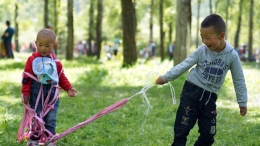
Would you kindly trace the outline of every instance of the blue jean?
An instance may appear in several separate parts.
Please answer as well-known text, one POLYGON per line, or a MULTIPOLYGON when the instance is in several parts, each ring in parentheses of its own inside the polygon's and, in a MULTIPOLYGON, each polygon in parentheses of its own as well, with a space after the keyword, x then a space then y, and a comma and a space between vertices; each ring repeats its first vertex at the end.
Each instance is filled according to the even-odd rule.
POLYGON ((186 145, 187 137, 190 131, 194 126, 198 119, 199 132, 200 134, 197 140, 194 145, 195 146, 209 146, 213 144, 214 142, 214 136, 216 133, 216 115, 217 117, 216 106, 217 94, 209 92, 193 84, 188 81, 186 81, 184 85, 182 93, 180 99, 180 104, 177 111, 176 118, 174 126, 174 140, 172 144, 172 146, 184 146, 186 145))
MULTIPOLYGON (((58 99, 54 106, 54 109, 50 110, 43 118, 43 119, 45 123, 44 127, 52 133, 55 134, 56 124, 57 119, 56 118, 57 113, 59 105, 59 99, 58 99)), ((38 96, 41 84, 36 81, 33 80, 32 83, 30 98, 30 104, 31 108, 35 109, 35 105, 37 100, 37 96, 38 96)), ((43 88, 44 100, 45 100, 47 96, 49 91, 51 92, 51 95, 49 101, 51 101, 54 97, 54 93, 55 95, 56 88, 54 88, 50 91, 51 88, 52 84, 43 84, 43 88)), ((37 115, 40 116, 40 114, 42 111, 42 97, 41 97, 38 103, 36 110, 37 115)), ((54 84, 53 85, 57 85, 57 83, 52 83, 54 84)))

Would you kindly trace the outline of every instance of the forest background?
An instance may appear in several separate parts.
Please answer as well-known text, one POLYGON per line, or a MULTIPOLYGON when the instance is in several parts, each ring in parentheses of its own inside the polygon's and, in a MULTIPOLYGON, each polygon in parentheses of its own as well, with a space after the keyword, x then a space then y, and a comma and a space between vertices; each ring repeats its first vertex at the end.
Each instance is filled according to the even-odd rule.
MULTIPOLYGON (((98 10, 98 3, 102 2, 103 7, 101 52, 104 52, 104 43, 112 43, 117 36, 121 42, 119 53, 123 55, 125 50, 123 34, 123 18, 131 18, 123 16, 122 2, 130 2, 130 7, 132 0, 115 1, 111 0, 35 0, 0 0, 0 33, 6 29, 5 21, 10 19, 12 27, 19 26, 17 39, 12 39, 19 51, 23 44, 35 41, 36 33, 48 24, 53 25, 59 39, 58 56, 62 62, 67 76, 78 91, 76 98, 68 98, 66 92, 61 93, 57 127, 58 134, 94 115, 104 108, 122 99, 129 97, 142 89, 147 80, 147 73, 154 71, 163 73, 172 67, 172 60, 161 61, 162 55, 159 50, 164 46, 163 54, 167 54, 167 49, 170 43, 175 40, 189 38, 185 43, 189 44, 186 48, 189 53, 202 43, 198 33, 198 25, 204 17, 212 13, 219 13, 227 22, 227 40, 233 45, 238 39, 238 46, 245 44, 254 49, 259 48, 259 13, 260 1, 248 0, 144 0, 135 0, 136 28, 135 38, 136 42, 136 48, 129 47, 130 53, 134 49, 139 50, 147 46, 151 38, 157 43, 157 58, 145 62, 139 61, 136 65, 129 68, 121 68, 122 57, 107 61, 105 56, 101 61, 91 57, 73 58, 67 58, 67 52, 74 48, 77 42, 83 39, 88 41, 92 39, 96 40, 96 33, 98 10), (182 36, 176 31, 190 25, 186 18, 187 13, 178 13, 179 8, 190 10, 191 26, 186 38, 182 36), (179 14, 180 19, 187 21, 181 26, 177 26, 179 14), (48 1, 48 21, 46 21, 45 5, 48 1), (73 43, 68 44, 68 37, 72 35, 73 43), (73 14, 73 21, 69 21, 68 14, 73 14), (161 40, 161 33, 165 33, 165 40, 161 40), (188 5, 178 6, 182 1, 188 5), (69 32, 72 23, 74 32, 69 32), (151 22, 151 13, 155 14, 151 22), (153 25, 151 32, 150 21, 153 25), (58 12, 56 18, 54 11, 58 12), (91 39, 89 34, 93 35, 91 39)), ((185 80, 186 73, 171 83, 175 90, 176 105, 172 103, 171 93, 168 86, 155 86, 146 92, 153 109, 147 114, 148 109, 141 96, 132 99, 123 107, 119 110, 103 117, 57 141, 57 145, 68 146, 86 145, 101 146, 115 145, 120 146, 160 146, 170 145, 173 138, 173 125, 183 84, 185 80)), ((259 62, 242 62, 248 91, 248 112, 245 117, 239 116, 239 109, 236 101, 231 74, 229 72, 223 86, 218 94, 218 125, 215 146, 260 146, 259 136, 260 106, 259 94, 260 88, 259 69, 259 62)), ((17 132, 23 113, 24 108, 20 98, 21 80, 25 62, 30 53, 15 53, 15 59, 0 59, 0 146, 8 145, 13 146, 26 145, 26 141, 17 143, 17 132)), ((189 135, 187 145, 193 145, 198 136, 198 129, 196 125, 189 135)), ((181 55, 176 52, 175 58, 181 55)), ((130 34, 134 31, 125 30, 130 34)), ((150 80, 154 83, 156 77, 150 80)), ((176 50, 180 49, 176 45, 176 50)))
MULTIPOLYGON (((122 12, 122 6, 121 1, 105 0, 94 1, 86 0, 76 0, 72 1, 60 0, 46 0, 42 1, 32 0, 12 0, 8 1, 0 1, 0 33, 6 29, 5 23, 6 19, 11 21, 11 26, 18 30, 17 39, 13 39, 14 44, 17 44, 16 50, 19 51, 24 44, 29 45, 29 43, 35 41, 36 34, 39 30, 47 25, 52 25, 59 38, 59 44, 58 54, 64 54, 75 47, 76 43, 82 40, 89 42, 97 40, 97 26, 101 30, 100 41, 100 51, 104 51, 103 45, 108 44, 113 44, 114 38, 119 38, 122 44, 123 44, 122 16, 124 18, 122 12), (71 10, 73 15, 73 19, 72 29, 66 29, 71 26, 68 16, 71 10), (98 20, 99 15, 98 5, 102 4, 102 21, 98 20), (68 42, 69 34, 73 36, 72 44, 68 42), (67 8, 73 2, 72 9, 67 8), (71 34, 68 30, 73 30, 71 34), (97 25, 101 22, 101 26, 97 25)), ((199 24, 204 17, 212 13, 220 14, 227 23, 226 39, 236 47, 246 44, 252 55, 259 46, 260 24, 260 17, 258 9, 260 6, 260 2, 252 0, 248 1, 244 0, 229 0, 225 1, 217 0, 185 0, 190 3, 183 8, 191 10, 191 24, 188 36, 178 34, 176 27, 188 27, 186 26, 176 26, 176 17, 178 13, 177 4, 181 1, 159 0, 146 0, 138 1, 133 1, 135 10, 136 22, 136 27, 135 40, 136 46, 130 47, 130 52, 136 49, 138 51, 146 47, 151 39, 157 44, 157 55, 164 60, 168 50, 168 46, 180 36, 184 39, 191 38, 184 43, 188 43, 187 52, 193 51, 197 46, 202 44, 198 32, 199 24)), ((187 13, 179 13, 181 19, 185 19, 187 13)), ((66 59, 70 59, 74 56, 67 56, 66 59)), ((120 48, 123 54, 123 45, 120 48)), ((186 53, 182 60, 188 55, 186 53)), ((126 33, 131 33, 131 30, 126 33)))

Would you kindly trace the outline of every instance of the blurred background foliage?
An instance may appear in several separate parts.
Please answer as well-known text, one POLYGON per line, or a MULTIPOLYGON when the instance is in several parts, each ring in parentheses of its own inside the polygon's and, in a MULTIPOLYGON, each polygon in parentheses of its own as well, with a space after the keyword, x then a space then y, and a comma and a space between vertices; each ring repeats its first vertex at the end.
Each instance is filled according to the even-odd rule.
MULTIPOLYGON (((9 1, 0 0, 0 35, 6 28, 5 23, 6 19, 11 21, 11 26, 14 27, 15 18, 15 4, 18 4, 18 16, 17 21, 19 25, 19 48, 24 44, 29 45, 30 41, 34 43, 37 31, 44 27, 44 1, 32 0, 7 0, 9 1)), ((225 19, 227 19, 228 29, 227 28, 228 36, 227 40, 232 43, 234 42, 237 25, 240 0, 231 0, 223 1, 219 0, 200 0, 200 16, 199 21, 201 22, 204 17, 210 14, 210 11, 221 15, 225 19), (209 1, 211 1, 212 5, 210 9, 209 1)), ((102 43, 112 44, 115 37, 122 39, 121 2, 112 0, 104 0, 103 3, 102 39, 102 43)), ((143 0, 141 1, 135 1, 135 5, 137 22, 136 45, 138 50, 146 47, 149 41, 149 23, 151 7, 151 0, 143 0)), ((89 23, 89 9, 91 0, 74 0, 73 2, 74 12, 73 10, 74 18, 74 41, 75 45, 79 41, 88 39, 89 23)), ((59 38, 59 42, 60 54, 66 49, 67 30, 66 26, 67 22, 67 0, 50 0, 48 6, 49 16, 49 24, 54 25, 54 1, 57 2, 58 23, 57 24, 57 34, 59 38)), ((168 0, 164 0, 164 5, 163 10, 164 16, 163 20, 164 22, 163 29, 165 33, 165 47, 167 49, 171 42, 175 40, 176 8, 176 1, 168 0), (169 23, 173 29, 171 38, 168 34, 170 28, 169 23)), ((239 45, 246 44, 248 43, 249 29, 250 1, 242 0, 243 2, 242 18, 239 45)), ((259 16, 260 1, 254 1, 254 11, 253 16, 254 20, 253 29, 253 48, 259 48, 260 22, 260 14, 259 16)), ((198 0, 191 0, 192 17, 191 36, 191 45, 190 50, 194 50, 196 47, 197 13, 198 0)), ((159 0, 154 0, 153 13, 153 39, 159 47, 160 40, 159 21, 159 0)), ((92 0, 94 7, 94 15, 96 18, 97 12, 97 1, 92 0)), ((94 23, 96 23, 96 19, 94 19, 94 23)))

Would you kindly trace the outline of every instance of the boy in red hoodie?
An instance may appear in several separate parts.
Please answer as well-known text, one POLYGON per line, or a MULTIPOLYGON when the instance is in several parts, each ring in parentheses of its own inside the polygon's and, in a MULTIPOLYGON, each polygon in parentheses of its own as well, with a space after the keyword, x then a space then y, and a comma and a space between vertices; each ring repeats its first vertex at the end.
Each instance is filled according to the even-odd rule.
MULTIPOLYGON (((73 88, 63 71, 62 65, 60 61, 54 56, 53 50, 57 47, 56 40, 56 35, 52 30, 44 28, 38 32, 36 40, 37 51, 30 56, 27 61, 24 70, 23 78, 22 83, 22 95, 24 104, 29 104, 32 109, 36 109, 37 116, 40 117, 43 107, 42 102, 43 104, 48 97, 48 101, 50 101, 59 95, 55 94, 58 85, 67 92, 69 96, 73 97, 76 96, 77 91, 73 88), (42 93, 40 97, 41 98, 37 101, 38 94, 42 93), (31 75, 38 79, 37 81, 30 76, 31 75), (41 86, 42 88, 42 92, 41 91, 41 86)), ((44 127, 53 134, 55 134, 56 122, 56 116, 59 105, 59 99, 56 100, 58 101, 54 103, 54 108, 49 111, 44 117, 43 115, 43 120, 45 123, 44 127)), ((33 134, 30 138, 30 140, 27 145, 30 146, 37 146, 39 141, 40 137, 33 134)))

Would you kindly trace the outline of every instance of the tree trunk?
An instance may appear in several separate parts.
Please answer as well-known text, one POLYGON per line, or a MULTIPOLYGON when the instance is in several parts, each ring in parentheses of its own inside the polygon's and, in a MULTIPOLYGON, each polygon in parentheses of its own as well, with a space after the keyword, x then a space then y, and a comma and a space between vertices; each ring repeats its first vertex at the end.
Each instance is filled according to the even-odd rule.
POLYGON ((49 21, 48 14, 48 0, 44 0, 44 27, 46 28, 47 27, 49 22, 47 21, 49 21))
POLYGON ((19 38, 18 40, 19 35, 19 31, 18 18, 18 10, 19 12, 18 2, 16 2, 15 5, 15 51, 18 52, 19 52, 19 38))
POLYGON ((88 42, 88 46, 89 44, 87 55, 92 56, 94 55, 94 52, 91 51, 93 51, 92 47, 95 47, 95 43, 93 42, 94 38, 94 32, 93 34, 94 26, 94 1, 92 0, 90 0, 90 4, 89 15, 89 29, 88 34, 89 32, 88 36, 89 34, 88 42))
POLYGON ((134 23, 134 31, 135 29, 134 34, 136 37, 137 26, 137 22, 136 11, 135 7, 136 3, 135 1, 132 1, 133 5, 133 9, 134 7, 133 11, 134 23))
MULTIPOLYGON (((228 19, 229 13, 228 9, 230 6, 229 7, 230 1, 231 0, 227 0, 226 11, 226 31, 227 29, 228 31, 228 19)), ((228 39, 228 35, 227 31, 225 33, 225 39, 227 40, 228 39)))
POLYGON ((137 60, 137 52, 136 48, 135 31, 135 18, 133 15, 133 13, 135 10, 132 0, 121 0, 122 14, 122 19, 123 37, 123 58, 124 56, 123 63, 123 67, 126 67, 131 66, 135 64, 137 60))
POLYGON ((67 42, 67 46, 66 59, 69 60, 73 59, 73 55, 74 41, 74 32, 73 27, 74 29, 73 24, 73 0, 68 0, 68 7, 67 5, 68 11, 68 20, 67 25, 68 31, 67 42))
POLYGON ((98 11, 97 17, 96 30, 96 39, 97 55, 97 59, 100 59, 101 46, 102 40, 102 21, 103 5, 103 0, 98 0, 98 9, 97 7, 98 11))
POLYGON ((200 16, 200 6, 201 0, 198 0, 197 14, 197 25, 196 38, 196 47, 200 46, 199 45, 199 39, 200 39, 199 35, 200 23, 200 18, 199 20, 200 16))
POLYGON ((149 42, 153 40, 153 10, 154 4, 154 0, 151 0, 150 13, 150 23, 149 21, 150 25, 149 27, 150 29, 150 35, 148 43, 149 42))
POLYGON ((216 15, 217 11, 219 0, 216 0, 215 3, 215 13, 216 15))
POLYGON ((162 0, 160 0, 160 5, 159 3, 160 9, 160 52, 161 60, 162 62, 165 58, 164 43, 164 36, 165 32, 163 30, 163 5, 164 1, 162 0))
POLYGON ((176 65, 183 61, 187 56, 188 54, 188 49, 190 48, 190 44, 191 26, 191 1, 189 0, 178 0, 177 2, 177 6, 176 27, 176 37, 175 35, 176 40, 176 42, 175 40, 176 45, 174 53, 174 64, 176 65))
POLYGON ((249 18, 250 16, 249 27, 249 33, 248 48, 248 53, 249 61, 252 61, 253 57, 252 50, 253 33, 252 34, 253 30, 253 17, 254 9, 253 11, 254 7, 254 0, 251 0, 250 7, 250 14, 249 18))
POLYGON ((168 33, 169 37, 169 41, 168 39, 169 43, 167 44, 171 44, 173 42, 172 38, 173 26, 172 28, 173 23, 172 25, 172 19, 171 21, 168 25, 169 29, 169 35, 168 33))
POLYGON ((212 13, 212 0, 209 0, 210 12, 211 15, 212 13))
POLYGON ((243 0, 240 0, 239 7, 239 14, 238 19, 237 28, 235 36, 234 47, 237 48, 239 47, 239 43, 240 31, 241 27, 242 15, 242 10, 243 6, 242 8, 243 2, 243 0))
MULTIPOLYGON (((58 36, 58 27, 57 29, 58 23, 58 13, 57 8, 59 8, 59 0, 58 0, 58 4, 57 5, 57 0, 54 0, 54 28, 53 28, 56 35, 58 36)), ((57 49, 58 48, 54 49, 55 54, 57 57, 57 49)))

